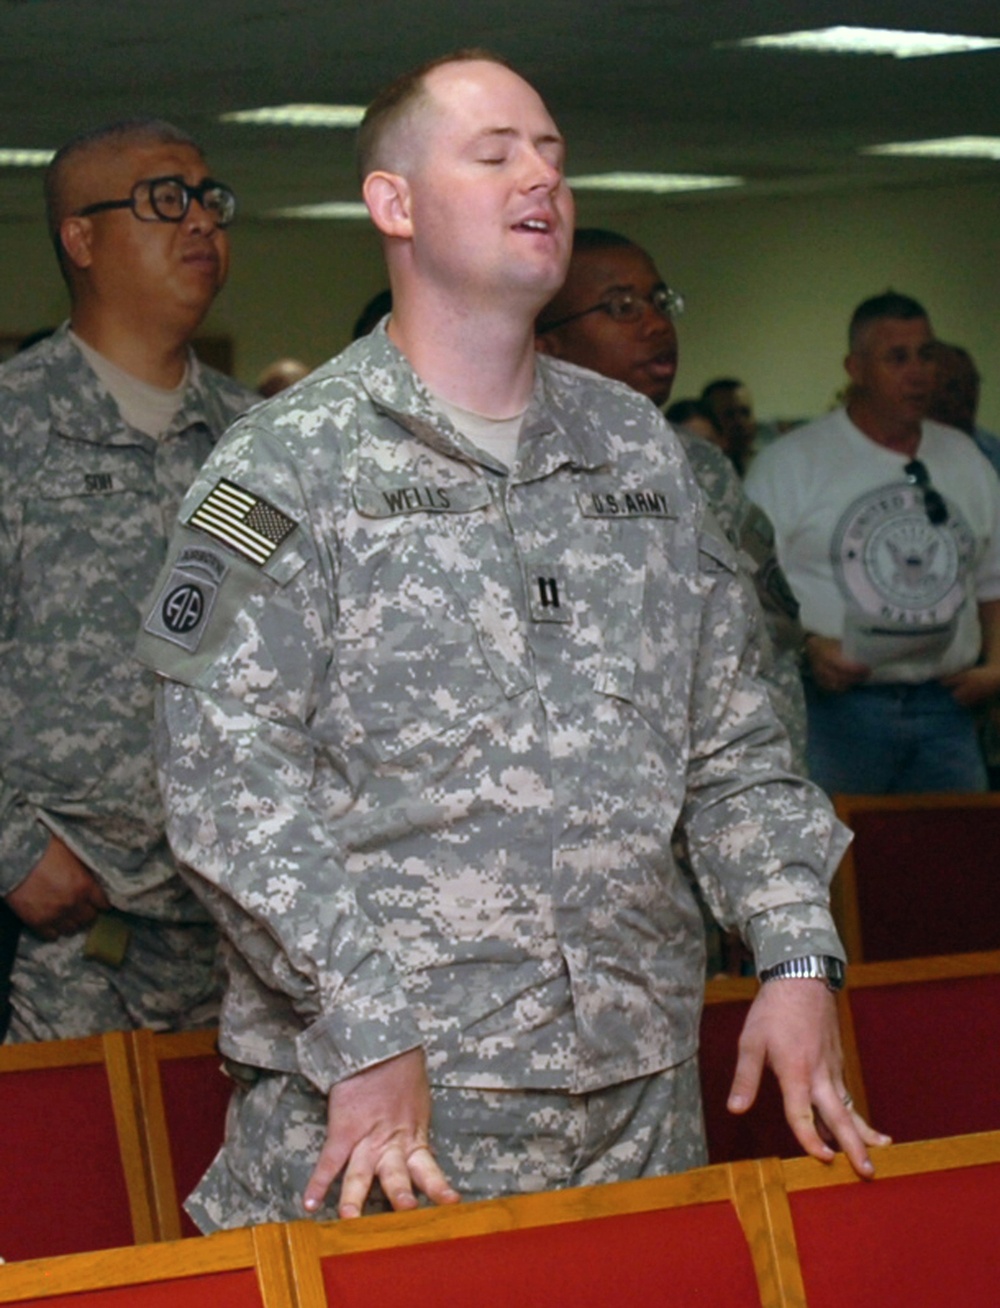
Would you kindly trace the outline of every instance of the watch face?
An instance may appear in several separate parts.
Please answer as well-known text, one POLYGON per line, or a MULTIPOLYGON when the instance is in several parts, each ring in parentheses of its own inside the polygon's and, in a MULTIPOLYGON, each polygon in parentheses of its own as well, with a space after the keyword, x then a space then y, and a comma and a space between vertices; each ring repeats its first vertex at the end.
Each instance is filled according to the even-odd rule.
POLYGON ((845 969, 843 964, 840 960, 833 958, 829 958, 825 960, 827 967, 826 979, 830 987, 835 990, 839 990, 843 988, 845 981, 845 969))

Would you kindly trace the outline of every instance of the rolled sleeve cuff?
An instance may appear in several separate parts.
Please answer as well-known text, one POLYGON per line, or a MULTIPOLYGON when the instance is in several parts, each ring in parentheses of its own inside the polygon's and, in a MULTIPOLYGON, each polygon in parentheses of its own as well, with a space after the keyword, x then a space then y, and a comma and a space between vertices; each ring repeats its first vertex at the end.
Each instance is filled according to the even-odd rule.
POLYGON ((42 857, 48 845, 51 833, 37 818, 34 811, 24 803, 19 803, 8 813, 0 835, 0 895, 7 896, 21 885, 42 857))
POLYGON ((296 1046, 299 1070, 321 1093, 327 1094, 333 1085, 373 1065, 422 1045, 423 1039, 401 989, 353 1000, 349 1005, 340 1005, 337 1011, 323 1015, 296 1038, 296 1046))
POLYGON ((752 948, 758 973, 788 959, 810 955, 832 956, 846 963, 846 955, 829 910, 823 905, 806 903, 774 907, 753 917, 748 924, 748 944, 752 948))

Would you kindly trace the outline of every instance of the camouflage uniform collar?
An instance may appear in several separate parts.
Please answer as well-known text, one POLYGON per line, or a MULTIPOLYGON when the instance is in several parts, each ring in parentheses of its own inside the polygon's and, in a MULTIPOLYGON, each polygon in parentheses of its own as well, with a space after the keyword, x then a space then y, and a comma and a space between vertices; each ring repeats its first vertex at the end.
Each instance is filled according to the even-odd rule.
POLYGON ((544 355, 537 355, 534 393, 526 417, 522 437, 519 480, 528 480, 548 475, 558 467, 567 465, 594 472, 610 462, 603 426, 596 422, 593 411, 584 406, 576 379, 566 366, 544 355))
MULTIPOLYGON (((189 363, 188 384, 181 406, 172 423, 168 434, 176 434, 198 425, 204 426, 216 434, 223 431, 233 422, 233 411, 224 402, 217 386, 212 386, 207 378, 211 373, 189 347, 189 363)), ((249 404, 259 400, 259 396, 249 394, 249 404)))
MULTIPOLYGON (((387 336, 383 323, 368 336, 348 349, 359 356, 360 382, 374 405, 419 440, 444 455, 504 473, 508 470, 472 445, 441 412, 425 384, 414 371, 408 360, 387 336)), ((526 412, 515 480, 533 480, 566 465, 592 469, 607 463, 607 452, 596 437, 593 426, 573 398, 572 391, 559 384, 560 367, 544 356, 537 356, 533 396, 526 412)))
MULTIPOLYGON (((47 362, 58 371, 61 386, 50 395, 50 410, 53 430, 70 439, 92 444, 157 446, 155 439, 126 425, 113 398, 71 338, 68 321, 58 327, 46 343, 47 362)), ((203 425, 219 431, 230 421, 218 399, 206 388, 201 365, 189 350, 190 365, 187 386, 182 403, 168 430, 169 434, 186 430, 194 425, 203 425)))

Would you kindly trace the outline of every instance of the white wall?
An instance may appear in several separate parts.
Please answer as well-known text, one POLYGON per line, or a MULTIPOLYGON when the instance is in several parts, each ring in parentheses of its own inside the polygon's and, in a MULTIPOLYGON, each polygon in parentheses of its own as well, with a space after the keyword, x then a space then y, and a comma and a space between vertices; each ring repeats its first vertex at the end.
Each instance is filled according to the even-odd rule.
POLYGON ((857 303, 890 287, 917 297, 926 307, 939 337, 966 346, 975 357, 984 380, 980 421, 1000 431, 1000 181, 995 183, 920 190, 882 190, 828 197, 721 202, 673 207, 661 215, 619 212, 610 223, 651 249, 666 277, 687 295, 688 308, 680 322, 681 362, 674 397, 695 393, 714 376, 735 374, 751 386, 759 416, 775 417, 815 416, 829 406, 846 379, 842 365, 848 320, 857 303))
MULTIPOLYGON (((939 335, 970 348, 984 377, 981 422, 1000 432, 1000 229, 999 181, 919 190, 882 190, 840 195, 752 200, 724 199, 592 213, 581 203, 580 221, 615 227, 650 248, 668 279, 686 293, 689 307, 679 326, 682 356, 674 397, 696 392, 714 375, 735 374, 750 384, 761 417, 813 416, 828 407, 844 380, 842 366, 848 317, 859 300, 892 286, 925 302, 939 335)), ((248 223, 234 228, 232 276, 204 329, 234 336, 237 375, 251 384, 262 367, 279 354, 293 354, 314 365, 346 345, 359 308, 385 282, 377 242, 364 223, 248 223)), ((22 334, 63 317, 67 305, 42 225, 0 225, 0 332, 22 334)))

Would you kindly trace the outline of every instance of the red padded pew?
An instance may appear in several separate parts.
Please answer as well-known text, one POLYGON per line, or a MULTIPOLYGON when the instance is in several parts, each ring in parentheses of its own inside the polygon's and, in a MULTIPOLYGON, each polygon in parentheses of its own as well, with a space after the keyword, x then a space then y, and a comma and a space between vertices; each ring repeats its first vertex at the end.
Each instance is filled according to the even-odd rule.
POLYGON ((113 1033, 89 1038, 0 1047, 0 1257, 8 1260, 33 1258, 153 1240, 157 1234, 143 1167, 142 1130, 132 1089, 126 1034, 113 1033))

